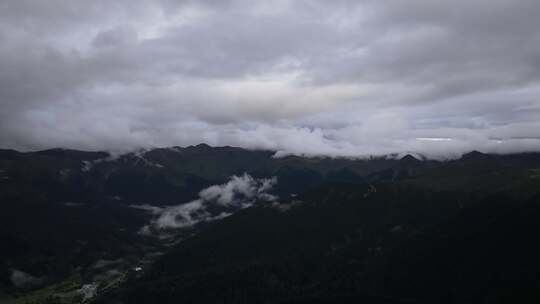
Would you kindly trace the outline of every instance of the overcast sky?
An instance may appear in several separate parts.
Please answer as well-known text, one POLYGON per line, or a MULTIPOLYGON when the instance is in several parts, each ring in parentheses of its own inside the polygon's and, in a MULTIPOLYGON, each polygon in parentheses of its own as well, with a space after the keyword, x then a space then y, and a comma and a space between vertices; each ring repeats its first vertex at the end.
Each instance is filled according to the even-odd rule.
POLYGON ((99 150, 127 150, 142 147, 185 145, 201 143, 270 149, 291 153, 351 156, 392 153, 419 152, 434 156, 454 155, 473 149, 488 152, 540 151, 540 0, 410 0, 256 1, 252 0, 146 1, 1 0, 0 5, 0 147, 30 150, 57 147, 99 150))

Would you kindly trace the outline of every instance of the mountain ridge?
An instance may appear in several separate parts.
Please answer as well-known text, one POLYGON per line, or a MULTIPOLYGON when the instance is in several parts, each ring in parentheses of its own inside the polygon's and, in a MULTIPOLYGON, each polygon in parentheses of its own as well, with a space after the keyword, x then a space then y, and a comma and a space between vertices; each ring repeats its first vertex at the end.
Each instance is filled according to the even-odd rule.
POLYGON ((6 154, 17 153, 30 155, 33 154, 38 154, 54 156, 69 155, 96 155, 119 156, 138 153, 146 153, 154 151, 160 151, 169 150, 178 152, 185 151, 195 152, 212 151, 237 151, 260 152, 272 153, 274 157, 280 158, 295 157, 316 159, 320 158, 360 160, 387 159, 417 160, 422 161, 428 160, 443 161, 449 161, 463 159, 484 158, 491 157, 515 155, 531 155, 540 154, 540 151, 528 151, 507 153, 483 152, 476 150, 465 151, 452 157, 429 157, 428 154, 420 153, 392 153, 377 155, 336 156, 321 154, 285 154, 281 156, 274 156, 281 151, 261 148, 247 148, 227 145, 221 146, 212 146, 203 142, 195 145, 179 146, 161 147, 135 148, 123 151, 101 150, 89 150, 65 148, 57 147, 53 148, 24 151, 8 148, 0 148, 0 154, 6 154))
MULTIPOLYGON (((253 151, 232 147, 211 147, 205 145, 141 150, 119 155, 62 149, 27 152, 0 149, 0 239, 0 293, 18 294, 64 282, 75 275, 79 287, 96 281, 117 286, 111 290, 102 289, 101 303, 142 303, 151 298, 173 303, 180 297, 199 303, 199 284, 212 286, 213 294, 202 294, 211 304, 226 296, 239 301, 238 294, 256 303, 268 298, 275 302, 307 302, 311 299, 334 299, 346 296, 356 300, 376 294, 389 299, 412 299, 418 302, 424 297, 428 303, 438 302, 449 292, 444 286, 460 286, 458 297, 467 295, 481 300, 467 285, 453 281, 475 264, 453 259, 458 275, 444 275, 436 286, 430 283, 430 264, 437 265, 444 274, 444 261, 451 259, 440 248, 450 236, 455 252, 463 255, 465 243, 458 241, 470 230, 482 236, 491 248, 498 238, 482 228, 494 221, 502 224, 506 243, 516 245, 511 239, 524 240, 538 231, 534 219, 540 197, 540 153, 524 153, 505 155, 487 155, 477 152, 458 159, 443 161, 419 159, 412 154, 399 157, 359 159, 289 156, 275 159, 273 151, 253 151), (201 210, 203 199, 219 200, 216 191, 257 191, 249 181, 258 181, 265 195, 251 196, 245 207, 239 202, 240 209, 211 206, 201 210), (168 211, 178 216, 190 208, 197 211, 196 223, 178 231, 156 231, 147 227, 168 211), (27 277, 29 285, 15 285, 11 276, 27 277), (413 273, 423 273, 413 277, 418 283, 409 290, 405 287, 413 273), (415 257, 432 251, 437 254, 424 261, 415 257), (116 281, 109 271, 122 274, 127 281, 116 281), (512 235, 512 225, 521 224, 520 235, 512 235), (144 273, 132 273, 135 267, 145 268, 144 273), (438 292, 425 292, 421 286, 428 286, 438 292), (272 187, 261 185, 272 179, 272 187), (418 265, 417 272, 406 265, 418 265), (203 265, 188 270, 188 265, 203 265), (180 257, 188 260, 175 262, 180 257)), ((539 252, 533 243, 519 244, 532 252, 539 252)), ((516 260, 520 257, 505 251, 502 256, 516 260)), ((494 258, 481 265, 496 267, 494 258)), ((485 251, 476 245, 478 256, 485 251)), ((498 292, 485 285, 487 292, 498 292)))

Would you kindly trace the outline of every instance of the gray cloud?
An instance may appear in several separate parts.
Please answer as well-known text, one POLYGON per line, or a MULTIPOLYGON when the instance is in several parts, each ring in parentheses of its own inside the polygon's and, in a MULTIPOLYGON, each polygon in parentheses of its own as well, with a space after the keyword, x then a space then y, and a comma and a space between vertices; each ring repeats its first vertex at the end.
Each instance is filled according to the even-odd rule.
POLYGON ((17 287, 25 287, 39 285, 43 283, 44 279, 45 278, 40 278, 32 276, 32 275, 16 269, 11 269, 11 271, 10 280, 13 285, 17 287))
POLYGON ((170 207, 159 207, 148 205, 131 205, 131 207, 147 211, 153 214, 155 217, 150 225, 142 227, 141 233, 152 235, 153 232, 159 232, 163 230, 183 228, 190 227, 200 222, 205 222, 212 221, 226 217, 237 211, 251 206, 258 201, 275 202, 278 197, 268 193, 277 182, 277 178, 263 179, 256 179, 247 174, 240 176, 232 176, 227 183, 220 185, 214 185, 200 191, 199 198, 190 202, 170 207))
POLYGON ((126 150, 141 147, 195 144, 201 142, 217 145, 237 145, 249 148, 264 148, 299 154, 354 156, 395 152, 419 152, 435 157, 447 157, 471 149, 498 152, 540 150, 538 122, 540 118, 540 65, 539 2, 534 0, 430 1, 425 0, 399 1, 247 1, 243 0, 213 1, 48 1, 46 5, 38 1, 7 0, 0 3, 0 146, 21 149, 36 149, 57 146, 86 149, 126 150), (441 141, 428 139, 448 138, 441 141))

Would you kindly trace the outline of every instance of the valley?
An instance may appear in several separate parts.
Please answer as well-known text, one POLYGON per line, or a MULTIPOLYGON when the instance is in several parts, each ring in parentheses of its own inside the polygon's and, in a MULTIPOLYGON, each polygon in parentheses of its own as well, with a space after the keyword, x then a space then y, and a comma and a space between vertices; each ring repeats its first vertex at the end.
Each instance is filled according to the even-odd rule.
POLYGON ((536 263, 533 256, 540 251, 531 241, 540 230, 535 216, 540 210, 540 184, 534 173, 540 166, 540 153, 502 155, 469 153, 459 159, 442 161, 418 159, 410 155, 363 159, 285 157, 276 159, 271 151, 251 151, 238 148, 200 146, 164 148, 112 156, 104 152, 87 152, 58 149, 24 153, 6 150, 0 151, 0 184, 2 256, 0 267, 0 303, 173 303, 177 298, 188 303, 244 303, 248 302, 310 303, 314 301, 351 302, 365 300, 371 303, 425 303, 451 298, 457 301, 501 299, 518 291, 526 295, 534 290, 536 263), (489 285, 478 284, 489 279, 489 285))

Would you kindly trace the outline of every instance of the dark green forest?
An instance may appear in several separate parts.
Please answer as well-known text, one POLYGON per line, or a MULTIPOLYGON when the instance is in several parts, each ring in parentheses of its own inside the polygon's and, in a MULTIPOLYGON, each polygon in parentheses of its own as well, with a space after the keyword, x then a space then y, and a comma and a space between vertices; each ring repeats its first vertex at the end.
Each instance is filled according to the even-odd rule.
POLYGON ((0 302, 67 303, 62 296, 71 292, 70 301, 83 301, 73 290, 98 280, 97 295, 83 302, 110 303, 469 303, 522 303, 540 301, 540 247, 536 241, 540 231, 540 153, 499 155, 471 152, 456 160, 435 161, 409 155, 363 159, 288 157, 274 159, 272 151, 251 151, 238 148, 199 146, 162 148, 114 156, 104 152, 87 152, 58 149, 35 152, 0 151, 0 302), (140 229, 151 221, 152 214, 130 206, 146 204, 162 208, 189 202, 204 188, 226 182, 231 176, 245 174, 260 178, 277 177, 277 183, 270 192, 279 198, 273 203, 262 201, 222 219, 179 230, 166 240, 141 234, 140 229), (15 269, 32 277, 24 284, 14 284, 15 269), (113 279, 103 278, 105 272, 112 276, 113 270, 120 273, 113 279), (132 267, 142 263, 145 271, 135 272, 132 267))

